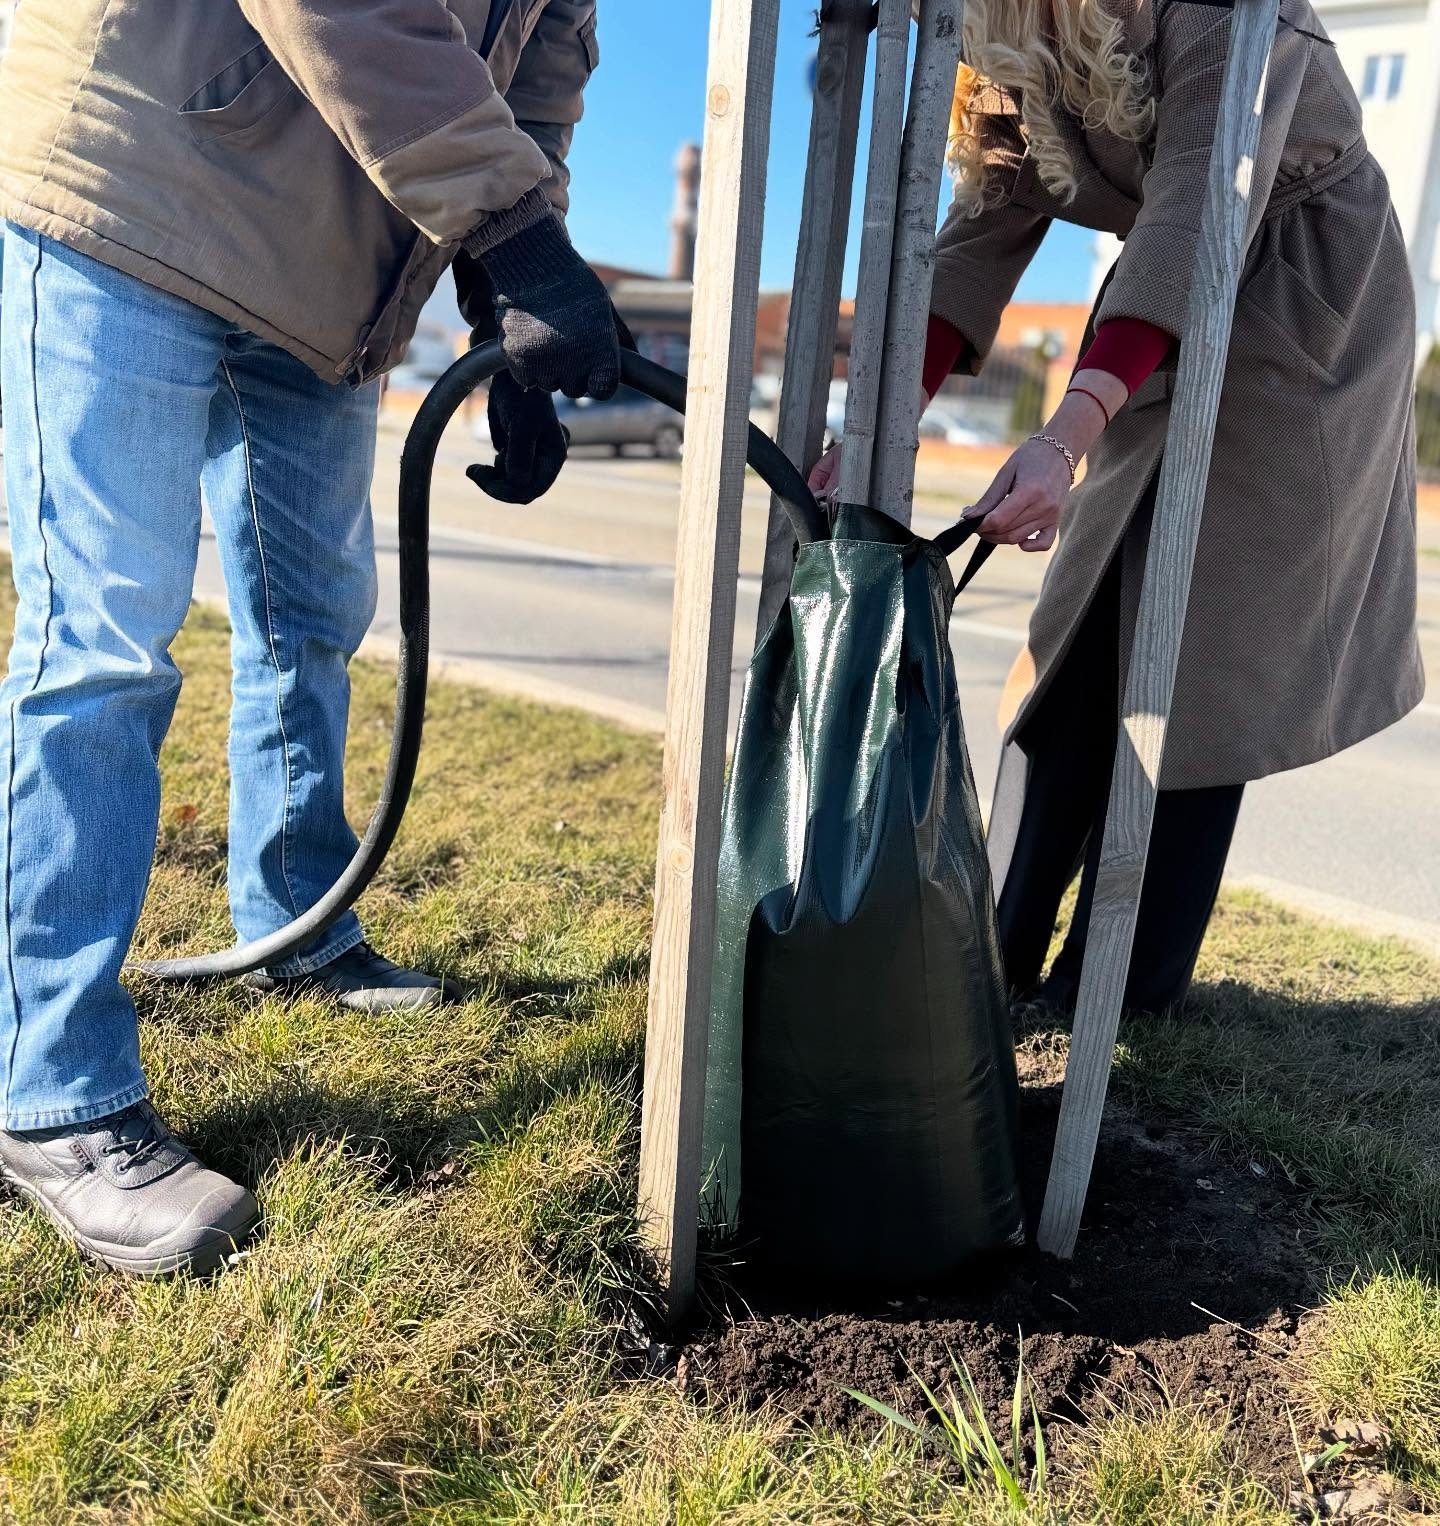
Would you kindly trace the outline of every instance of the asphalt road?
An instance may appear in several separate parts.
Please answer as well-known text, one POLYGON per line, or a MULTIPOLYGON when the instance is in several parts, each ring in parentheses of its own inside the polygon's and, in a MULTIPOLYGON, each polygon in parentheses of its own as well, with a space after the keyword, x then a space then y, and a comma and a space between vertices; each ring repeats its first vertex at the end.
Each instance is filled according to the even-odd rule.
MULTIPOLYGON (((476 455, 457 426, 444 444, 437 469, 432 548, 432 647, 439 665, 493 685, 597 710, 638 726, 659 726, 665 696, 678 468, 645 460, 578 457, 546 501, 525 510, 493 505, 465 481, 462 466, 476 455)), ((1229 868, 1233 880, 1256 885, 1306 908, 1440 945, 1440 703, 1431 702, 1394 729, 1330 761, 1250 787, 1229 868)), ((1043 570, 1038 558, 1002 552, 962 600, 951 633, 972 752, 982 791, 993 778, 998 751, 997 705, 1043 570)), ((393 510, 402 425, 386 418, 375 491, 382 594, 372 640, 385 650, 399 630, 393 510)), ((733 673, 732 720, 754 634, 767 498, 757 484, 746 494, 733 673)), ((1431 672, 1440 671, 1440 525, 1427 524, 1422 562, 1422 627, 1431 672)), ((922 479, 919 527, 933 533, 960 502, 953 483, 932 476, 922 479)), ((214 599, 224 593, 212 540, 206 535, 196 595, 214 599)), ((971 497, 982 484, 959 484, 971 497)))

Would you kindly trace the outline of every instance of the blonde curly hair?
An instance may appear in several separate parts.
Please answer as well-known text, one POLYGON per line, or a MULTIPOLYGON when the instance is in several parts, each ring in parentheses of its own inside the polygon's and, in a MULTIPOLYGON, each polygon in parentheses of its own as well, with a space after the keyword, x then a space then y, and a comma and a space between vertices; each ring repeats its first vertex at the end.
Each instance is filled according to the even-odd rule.
POLYGON ((1153 128, 1154 108, 1145 63, 1126 48, 1123 22, 1096 0, 966 0, 964 25, 966 62, 959 71, 952 113, 949 161, 955 180, 957 206, 975 216, 988 201, 979 115, 971 108, 978 91, 993 84, 1019 93, 1021 116, 1042 184, 1067 203, 1077 194, 1075 168, 1057 119, 1062 111, 1079 119, 1091 130, 1107 130, 1130 141, 1143 141, 1153 128))

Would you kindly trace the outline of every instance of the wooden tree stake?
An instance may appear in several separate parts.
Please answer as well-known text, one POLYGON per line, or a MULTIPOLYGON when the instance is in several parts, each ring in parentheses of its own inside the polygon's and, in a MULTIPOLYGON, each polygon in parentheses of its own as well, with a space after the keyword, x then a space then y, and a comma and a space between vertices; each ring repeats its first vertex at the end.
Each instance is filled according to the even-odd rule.
POLYGON ((743 489, 779 0, 712 0, 703 181, 700 209, 664 755, 664 800, 658 847, 640 1163, 639 1207, 643 1232, 667 1284, 669 1317, 683 1320, 693 1300, 698 1226, 704 1091, 712 977, 716 891, 743 489))
POLYGON ((937 213, 963 34, 964 0, 921 0, 918 39, 900 172, 895 242, 890 277, 880 403, 871 476, 871 504, 908 525, 912 511, 924 351, 935 266, 937 213))
MULTIPOLYGON (((832 378, 865 75, 871 7, 870 0, 830 0, 821 10, 816 81, 797 254, 788 323, 777 441, 784 453, 804 471, 818 458, 823 440, 830 383, 832 378)), ((765 636, 789 593, 796 543, 790 520, 777 498, 772 497, 756 640, 765 636)))
POLYGON ((1074 1251, 1090 1180, 1122 1009, 1198 537, 1208 484, 1215 431, 1246 240, 1250 179, 1259 142, 1267 74, 1278 21, 1278 0, 1237 0, 1190 306, 1138 617, 1057 1139, 1039 1235, 1040 1248, 1068 1259, 1074 1251))
POLYGON ((870 503, 871 470, 880 393, 905 111, 905 79, 912 0, 879 0, 874 98, 856 304, 849 361, 844 449, 840 473, 840 497, 845 502, 870 503))

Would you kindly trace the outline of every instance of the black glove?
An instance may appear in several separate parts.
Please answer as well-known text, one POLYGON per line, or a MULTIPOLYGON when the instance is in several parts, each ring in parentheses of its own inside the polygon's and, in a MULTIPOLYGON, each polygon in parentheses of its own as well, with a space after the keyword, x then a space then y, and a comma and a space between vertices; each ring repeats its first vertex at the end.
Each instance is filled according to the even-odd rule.
POLYGON ((497 451, 495 465, 473 464, 466 475, 489 496, 504 503, 530 504, 552 488, 567 458, 569 435, 557 417, 553 399, 548 392, 524 389, 509 371, 499 371, 490 384, 487 412, 491 436, 497 451))
MULTIPOLYGON (((460 313, 471 328, 471 348, 499 338, 494 294, 489 279, 477 258, 466 253, 462 248, 457 254, 452 267, 460 313)), ((621 349, 639 354, 638 344, 624 319, 612 302, 611 314, 621 349)))
POLYGON ((493 290, 499 335, 509 369, 521 387, 563 392, 571 398, 587 395, 603 400, 613 396, 619 385, 619 342, 608 291, 571 245, 561 222, 543 203, 543 192, 533 190, 509 212, 490 217, 463 245, 481 264, 493 290))

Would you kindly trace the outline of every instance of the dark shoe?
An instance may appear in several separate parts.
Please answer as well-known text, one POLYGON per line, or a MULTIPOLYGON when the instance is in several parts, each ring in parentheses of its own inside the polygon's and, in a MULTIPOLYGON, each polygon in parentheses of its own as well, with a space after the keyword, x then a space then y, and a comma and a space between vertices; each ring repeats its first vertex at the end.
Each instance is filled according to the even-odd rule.
POLYGON ((260 1217, 256 1200, 245 1188, 206 1168, 169 1131, 148 1103, 142 1102, 119 1113, 88 1123, 33 1132, 0 1132, 0 1179, 35 1205, 88 1257, 130 1275, 153 1277, 187 1271, 201 1274, 216 1270, 249 1237, 260 1217))
POLYGON ((1068 1030, 1073 1020, 1077 992, 1068 981, 1056 981, 1053 977, 1032 990, 1012 994, 1010 1012, 1012 1032, 1017 1039, 1038 1033, 1068 1030))
POLYGON ((367 943, 362 943, 309 974, 291 977, 277 977, 262 971, 245 977, 251 987, 265 992, 326 993, 348 1008, 362 1012, 411 1011, 432 1008, 448 1000, 460 1000, 461 992, 453 982, 442 980, 419 971, 405 969, 380 955, 367 943))
POLYGON ((1032 995, 1032 1001, 1068 1019, 1073 1017, 1078 1002, 1079 988, 1079 978, 1078 973, 1073 977, 1064 972, 1053 969, 1032 995))

